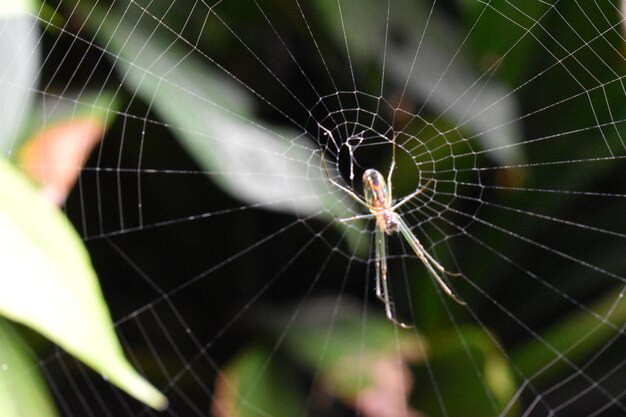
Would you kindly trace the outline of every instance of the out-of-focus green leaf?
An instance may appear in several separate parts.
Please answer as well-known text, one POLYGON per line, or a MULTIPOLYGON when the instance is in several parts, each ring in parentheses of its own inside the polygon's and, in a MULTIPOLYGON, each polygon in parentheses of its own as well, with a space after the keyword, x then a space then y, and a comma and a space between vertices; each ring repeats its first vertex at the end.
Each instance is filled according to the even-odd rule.
MULTIPOLYGON (((337 300, 322 298, 301 306, 300 315, 285 337, 285 346, 290 355, 318 376, 323 387, 351 406, 362 404, 363 398, 388 378, 387 383, 394 380, 393 374, 402 380, 402 370, 387 368, 381 374, 380 369, 387 363, 400 363, 418 368, 418 375, 411 394, 411 403, 415 409, 428 411, 428 415, 438 415, 437 396, 428 376, 419 373, 426 365, 437 374, 437 383, 446 387, 446 391, 455 395, 446 396, 446 403, 452 408, 463 410, 470 406, 479 415, 490 415, 508 408, 507 416, 515 416, 519 409, 515 402, 509 405, 516 391, 517 387, 506 357, 484 330, 472 327, 461 327, 454 330, 439 331, 427 337, 414 331, 396 328, 386 318, 383 313, 363 316, 363 309, 343 298, 340 306, 335 306, 337 300), (468 351, 473 360, 468 360, 468 351)), ((284 329, 285 325, 278 316, 274 325, 278 329, 284 329)), ((396 406, 410 407, 408 391, 403 403, 396 406)), ((402 382, 407 390, 413 385, 409 379, 402 382)), ((458 412, 450 415, 463 415, 458 412)))
POLYGON ((18 15, 21 16, 34 13, 36 10, 36 4, 35 0, 13 0, 9 1, 4 1, 0 3, 0 18, 5 18, 5 17, 18 15))
MULTIPOLYGON (((148 27, 159 22, 143 20, 139 26, 131 11, 123 16, 94 7, 92 17, 87 23, 97 30, 97 39, 116 55, 115 64, 126 86, 155 108, 193 158, 224 191, 247 203, 267 209, 293 213, 299 216, 317 216, 334 219, 352 215, 336 190, 329 188, 323 177, 316 145, 306 135, 281 127, 266 127, 254 119, 252 94, 220 71, 213 70, 187 50, 181 42, 164 43, 161 38, 149 35, 148 27)), ((363 252, 364 247, 355 228, 337 221, 337 226, 345 233, 351 246, 363 252)))
POLYGON ((34 186, 20 173, 7 162, 0 159, 0 263, 1 267, 0 282, 0 314, 35 329, 99 372, 109 380, 138 399, 155 408, 165 408, 167 399, 140 376, 125 358, 115 333, 109 314, 86 250, 70 224, 60 211, 46 201, 34 186))
POLYGON ((564 359, 571 363, 577 363, 595 353, 603 345, 622 332, 623 324, 626 320, 626 304, 623 297, 623 290, 609 293, 589 308, 590 312, 577 310, 561 321, 548 329, 541 335, 543 340, 533 339, 528 343, 519 347, 511 353, 511 359, 523 374, 528 377, 533 376, 533 382, 545 381, 568 370, 573 371, 570 365, 564 359))
POLYGON ((6 321, 0 318, 0 415, 4 417, 53 417, 57 416, 54 405, 46 386, 40 374, 38 365, 27 353, 27 347, 6 321))
POLYGON ((287 334, 285 340, 286 351, 306 369, 317 376, 317 382, 325 392, 329 392, 347 405, 364 415, 372 415, 371 407, 376 403, 386 403, 385 409, 396 410, 398 415, 410 409, 408 398, 412 384, 408 364, 421 361, 426 352, 424 341, 413 332, 397 329, 382 315, 369 315, 364 319, 362 307, 346 298, 342 300, 341 306, 336 306, 336 300, 332 298, 321 298, 308 303, 302 307, 299 318, 287 334), (362 324, 365 319, 368 325, 362 324))
POLYGON ((232 80, 213 70, 193 56, 185 53, 183 47, 176 44, 167 44, 157 37, 149 37, 142 25, 136 26, 129 16, 114 16, 112 12, 97 24, 102 23, 98 36, 118 57, 115 63, 127 86, 153 105, 191 155, 225 191, 250 204, 260 204, 267 208, 312 215, 319 214, 322 210, 311 182, 306 179, 310 164, 315 164, 312 146, 307 148, 305 138, 297 145, 297 132, 263 128, 252 119, 252 102, 245 91, 232 80))
POLYGON ((511 403, 517 388, 513 374, 508 364, 508 359, 494 343, 484 329, 468 326, 464 326, 453 331, 447 330, 429 336, 426 341, 428 349, 428 361, 417 367, 417 377, 418 383, 413 401, 430 415, 435 416, 444 415, 437 397, 442 395, 448 415, 465 415, 469 406, 473 415, 497 415, 514 416, 519 414, 519 404, 515 402, 511 403), (446 387, 438 393, 438 387, 446 387), (467 358, 471 354, 471 361, 467 358), (505 410, 506 414, 500 414, 505 410))
POLYGON ((294 374, 291 369, 285 366, 270 350, 260 346, 256 346, 247 349, 236 356, 220 375, 216 383, 215 393, 213 397, 212 412, 217 417, 257 417, 261 416, 284 417, 299 415, 304 408, 305 399, 298 389, 298 381, 294 379, 294 374))
POLYGON ((352 59, 359 61, 373 60, 384 66, 386 77, 395 84, 402 87, 406 84, 408 92, 450 121, 457 127, 478 135, 478 139, 484 149, 489 149, 488 156, 503 165, 514 165, 524 160, 524 155, 520 146, 510 146, 522 141, 523 135, 516 121, 519 116, 518 104, 510 90, 487 74, 481 75, 465 54, 463 48, 463 36, 436 10, 431 15, 429 3, 404 0, 391 2, 389 12, 387 8, 388 3, 374 0, 349 0, 339 3, 328 0, 310 2, 321 13, 329 31, 340 45, 347 44, 352 59), (380 19, 388 13, 390 36, 386 36, 386 19, 380 19))
POLYGON ((9 157, 16 148, 19 143, 21 127, 29 114, 37 81, 37 74, 40 65, 38 21, 32 13, 35 9, 32 1, 24 0, 0 2, 0 24, 2 28, 0 32, 0 74, 2 74, 2 83, 0 83, 0 156, 9 157))
POLYGON ((403 331, 398 334, 391 323, 384 316, 378 317, 368 316, 367 326, 362 326, 362 316, 340 314, 334 324, 332 334, 328 334, 328 327, 321 324, 301 323, 290 332, 286 340, 287 346, 292 355, 312 370, 319 370, 325 383, 325 387, 338 396, 348 402, 353 402, 357 395, 375 383, 373 363, 389 356, 394 357, 399 354, 415 360, 425 353, 421 340, 412 333, 403 331))
POLYGON ((42 99, 33 104, 34 109, 33 114, 26 123, 25 130, 26 136, 31 136, 36 132, 48 128, 52 125, 63 123, 77 119, 91 119, 97 121, 107 127, 114 121, 120 111, 121 103, 120 98, 116 96, 110 91, 104 90, 102 91, 84 91, 79 95, 73 95, 70 91, 62 97, 44 95, 42 99))

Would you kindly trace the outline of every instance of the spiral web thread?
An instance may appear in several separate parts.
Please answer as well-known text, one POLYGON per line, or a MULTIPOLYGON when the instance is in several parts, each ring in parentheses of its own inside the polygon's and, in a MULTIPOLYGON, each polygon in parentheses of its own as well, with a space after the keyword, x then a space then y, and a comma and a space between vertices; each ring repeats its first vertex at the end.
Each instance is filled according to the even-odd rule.
MULTIPOLYGON (((389 237, 393 292, 400 315, 418 318, 414 334, 421 335, 420 311, 421 293, 442 310, 442 326, 450 328, 462 350, 458 365, 472 368, 480 394, 491 404, 492 415, 616 415, 626 413, 623 352, 624 237, 624 180, 616 177, 624 158, 623 15, 614 3, 599 1, 572 4, 570 15, 557 0, 533 18, 511 2, 481 2, 464 35, 458 37, 428 92, 415 93, 422 61, 430 58, 427 41, 446 5, 435 2, 425 8, 425 23, 414 37, 399 41, 394 22, 399 2, 385 1, 373 29, 380 39, 378 60, 364 60, 352 26, 353 2, 325 2, 336 18, 323 29, 321 10, 302 0, 286 6, 300 31, 295 34, 268 5, 255 1, 239 4, 250 16, 239 16, 228 0, 210 3, 173 1, 169 4, 148 1, 112 2, 121 22, 131 27, 147 25, 145 40, 162 37, 171 41, 164 47, 181 48, 254 99, 254 110, 228 106, 195 90, 180 79, 130 59, 114 45, 91 37, 98 27, 77 24, 94 3, 59 1, 56 11, 66 17, 65 22, 49 18, 51 8, 32 15, 49 32, 40 36, 44 67, 51 59, 64 70, 47 75, 32 92, 46 103, 46 114, 61 104, 94 106, 75 93, 95 88, 100 95, 112 90, 125 99, 125 107, 106 109, 121 127, 119 137, 107 135, 81 173, 77 187, 65 206, 89 248, 99 248, 116 267, 97 265, 104 286, 127 286, 132 308, 112 306, 117 332, 129 356, 170 399, 172 406, 163 415, 206 415, 215 396, 215 379, 235 387, 223 370, 233 338, 250 331, 250 318, 264 312, 266 297, 283 299, 264 368, 278 361, 288 337, 321 294, 330 294, 325 332, 330 341, 345 307, 357 302, 362 327, 384 312, 373 296, 373 221, 338 222, 337 218, 365 214, 350 196, 328 182, 327 175, 362 196, 360 175, 372 166, 387 176, 394 141, 397 166, 392 195, 396 200, 427 184, 426 189, 398 211, 431 256, 461 277, 445 277, 468 304, 458 307, 429 280, 413 251, 400 237, 389 237), (258 146, 270 159, 292 161, 304 175, 287 170, 268 175, 249 160, 249 171, 196 168, 155 155, 163 132, 169 131, 228 146, 229 137, 173 122, 163 118, 155 96, 152 101, 132 87, 122 90, 131 71, 102 72, 100 67, 120 63, 166 87, 287 144, 282 150, 258 146), (520 36, 472 75, 456 76, 488 14, 496 15, 520 36), (495 397, 465 330, 468 323, 480 330, 506 362, 516 382, 515 393, 503 404, 495 397), (267 201, 242 200, 228 190, 230 182, 249 175, 266 175, 268 184, 289 184, 300 175, 310 187, 298 196, 280 195, 267 201), (498 88, 498 72, 530 38, 535 48, 536 66, 507 90, 498 88), (567 312, 582 317, 589 329, 564 346, 545 334, 552 319, 567 312), (510 355, 522 338, 533 341, 549 359, 531 373, 521 368, 510 355), (217 51, 206 52, 199 45, 220 35, 249 65, 247 72, 217 51), (211 233, 221 223, 237 225, 248 222, 269 224, 243 238, 211 233), (199 203, 181 208, 165 203, 168 193, 150 194, 153 188, 197 193, 199 203), (134 248, 156 242, 181 251, 149 258, 134 248), (394 77, 397 43, 411 51, 402 77, 394 77), (264 279, 227 285, 246 263, 264 279), (204 260, 185 259, 184 252, 205 241, 208 251, 204 260), (582 358, 576 357, 577 348, 608 332, 603 342, 582 358), (570 87, 552 96, 544 81, 565 79, 570 87), (211 309, 211 302, 230 295, 234 300, 224 312, 211 309), (555 20, 571 31, 567 43, 551 30, 555 20), (498 112, 517 96, 525 104, 515 113, 498 112), (575 105, 586 109, 587 119, 568 119, 575 105), (334 30, 341 35, 334 51, 326 45, 334 30), (438 102, 456 82, 457 98, 438 102), (195 322, 197 314, 208 317, 206 329, 195 322), (582 32, 573 22, 575 17, 587 22, 582 32), (290 156, 290 152, 305 152, 307 159, 290 156), (254 256, 270 260, 255 265, 254 256)), ((158 415, 115 390, 59 349, 39 362, 63 416, 158 415)), ((426 378, 419 382, 433 392, 439 415, 456 415, 437 366, 425 355, 426 378)), ((315 408, 315 387, 322 379, 320 368, 311 378, 304 415, 315 408)), ((250 157, 249 144, 241 144, 239 154, 250 157)), ((264 415, 252 402, 245 406, 264 415)), ((186 54, 169 69, 187 61, 186 54)), ((396 330, 397 350, 403 336, 396 330)))

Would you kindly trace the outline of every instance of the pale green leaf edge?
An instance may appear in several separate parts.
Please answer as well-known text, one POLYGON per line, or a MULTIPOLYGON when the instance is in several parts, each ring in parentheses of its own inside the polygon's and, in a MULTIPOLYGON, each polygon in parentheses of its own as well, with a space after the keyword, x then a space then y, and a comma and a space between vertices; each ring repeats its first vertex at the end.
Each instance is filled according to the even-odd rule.
POLYGON ((2 254, 3 273, 0 277, 3 290, 0 296, 0 313, 39 332, 94 369, 120 388, 139 400, 156 409, 164 409, 167 405, 167 399, 134 370, 123 354, 87 252, 72 226, 63 214, 46 200, 30 182, 15 168, 5 160, 0 158, 0 235, 6 240, 0 244, 7 251, 2 254), (41 274, 24 275, 24 271, 45 271, 41 274), (29 253, 19 253, 19 248, 27 248, 29 253))
POLYGON ((36 2, 33 0, 4 0, 0 2, 0 18, 3 18, 13 16, 17 16, 27 14, 33 14, 36 10, 36 2))

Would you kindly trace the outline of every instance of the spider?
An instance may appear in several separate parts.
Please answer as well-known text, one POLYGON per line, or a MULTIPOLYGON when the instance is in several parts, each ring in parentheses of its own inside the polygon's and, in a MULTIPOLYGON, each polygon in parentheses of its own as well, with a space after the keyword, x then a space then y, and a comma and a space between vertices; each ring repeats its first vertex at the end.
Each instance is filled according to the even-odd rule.
MULTIPOLYGON (((397 211, 401 207, 426 189, 432 180, 430 180, 423 186, 394 204, 392 193, 392 175, 395 168, 395 136, 394 134, 391 166, 386 181, 382 174, 376 169, 366 169, 362 178, 364 194, 363 199, 353 191, 331 178, 322 152, 322 162, 327 179, 335 186, 343 191, 361 205, 368 209, 369 213, 341 219, 338 221, 346 222, 361 219, 375 218, 376 222, 375 238, 376 288, 376 295, 384 304, 387 318, 393 323, 403 328, 410 328, 414 327, 397 320, 394 314, 392 304, 389 295, 387 279, 387 257, 386 236, 395 234, 399 232, 409 244, 424 265, 427 271, 435 280, 445 293, 458 303, 465 306, 465 303, 454 294, 436 271, 452 276, 458 276, 462 274, 449 272, 428 253, 397 211)), ((329 130, 320 125, 326 135, 334 141, 332 134, 329 130)))

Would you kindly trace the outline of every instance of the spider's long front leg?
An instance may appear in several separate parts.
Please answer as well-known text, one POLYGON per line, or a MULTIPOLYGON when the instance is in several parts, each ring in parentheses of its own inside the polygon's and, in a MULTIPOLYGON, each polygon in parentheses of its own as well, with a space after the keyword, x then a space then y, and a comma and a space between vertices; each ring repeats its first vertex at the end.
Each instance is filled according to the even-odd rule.
POLYGON ((346 193, 350 196, 361 205, 369 209, 369 205, 361 198, 355 193, 351 190, 340 184, 333 179, 327 174, 327 179, 334 185, 346 193))
POLYGON ((401 199, 401 200, 390 208, 393 211, 400 207, 412 199, 417 195, 423 192, 429 185, 432 181, 432 179, 429 179, 428 182, 417 190, 401 199))
POLYGON ((451 272, 447 270, 432 257, 420 244, 422 248, 422 252, 424 255, 430 262, 433 265, 441 272, 447 275, 452 276, 462 276, 462 274, 461 273, 457 273, 451 272))
POLYGON ((431 276, 433 277, 445 293, 461 305, 467 304, 459 298, 446 284, 441 277, 433 267, 433 265, 442 272, 446 270, 432 258, 426 251, 419 241, 413 234, 402 218, 398 215, 398 223, 400 232, 412 248, 418 257, 422 262, 431 276))
POLYGON ((343 223, 344 222, 348 222, 356 220, 365 219, 370 219, 375 216, 374 215, 370 213, 371 214, 366 214, 356 215, 351 217, 343 218, 339 218, 338 221, 343 223))

